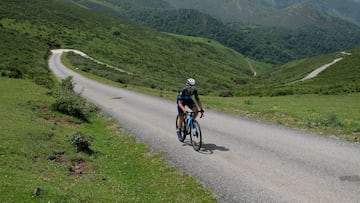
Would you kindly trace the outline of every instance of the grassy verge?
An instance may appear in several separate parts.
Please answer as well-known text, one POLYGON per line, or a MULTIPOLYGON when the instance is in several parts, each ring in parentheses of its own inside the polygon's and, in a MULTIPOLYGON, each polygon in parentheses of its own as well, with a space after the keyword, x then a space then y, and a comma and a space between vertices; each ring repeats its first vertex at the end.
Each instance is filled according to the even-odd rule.
POLYGON ((360 141, 360 102, 360 93, 355 94, 339 95, 294 95, 274 97, 236 97, 230 98, 208 97, 203 97, 203 103, 209 107, 221 111, 253 119, 260 120, 277 124, 304 129, 326 135, 333 135, 351 141, 360 141))
POLYGON ((89 118, 89 122, 84 122, 75 118, 52 111, 50 107, 55 98, 48 96, 48 89, 35 85, 32 81, 4 78, 0 78, 0 115, 0 166, 0 198, 1 202, 216 202, 210 193, 191 177, 179 173, 175 168, 167 166, 162 160, 162 154, 150 154, 147 146, 136 142, 135 138, 126 134, 114 121, 96 113, 92 114, 89 118), (90 147, 92 153, 77 152, 76 147, 70 143, 77 132, 94 137, 90 147), (40 188, 36 194, 36 188, 40 188))

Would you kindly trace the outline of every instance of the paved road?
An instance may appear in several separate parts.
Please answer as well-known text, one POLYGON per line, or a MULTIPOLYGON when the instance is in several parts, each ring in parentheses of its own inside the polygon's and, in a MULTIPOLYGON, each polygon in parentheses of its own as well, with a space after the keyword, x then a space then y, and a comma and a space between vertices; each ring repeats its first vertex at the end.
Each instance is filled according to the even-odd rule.
POLYGON ((85 98, 99 106, 102 110, 116 119, 138 139, 149 144, 155 152, 163 151, 167 152, 166 159, 187 173, 191 174, 214 192, 220 202, 354 202, 360 202, 360 145, 346 142, 332 138, 327 138, 301 131, 266 124, 207 110, 205 117, 199 120, 205 139, 204 149, 196 153, 188 143, 183 144, 177 141, 174 128, 176 111, 175 101, 171 102, 122 89, 104 85, 86 78, 67 69, 61 63, 60 59, 61 53, 54 53, 49 60, 49 66, 56 76, 60 78, 72 75, 76 84, 75 91, 80 91, 85 98))
POLYGON ((342 60, 343 59, 342 57, 340 58, 335 59, 330 63, 326 64, 316 69, 307 75, 307 76, 300 80, 301 81, 303 81, 314 78, 315 77, 322 72, 331 66, 338 62, 342 60))

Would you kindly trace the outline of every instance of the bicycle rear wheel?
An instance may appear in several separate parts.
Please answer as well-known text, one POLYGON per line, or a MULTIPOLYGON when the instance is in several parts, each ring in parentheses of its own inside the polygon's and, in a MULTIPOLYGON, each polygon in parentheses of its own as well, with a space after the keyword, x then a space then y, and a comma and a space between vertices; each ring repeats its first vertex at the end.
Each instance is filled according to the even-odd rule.
MULTIPOLYGON (((186 137, 185 125, 186 125, 184 121, 182 128, 180 130, 180 135, 178 135, 178 139, 180 142, 184 142, 184 141, 186 137)), ((178 123, 179 115, 177 115, 176 120, 176 129, 180 128, 178 127, 178 123)))
POLYGON ((191 140, 192 145, 194 150, 199 151, 201 149, 202 141, 202 135, 200 126, 198 122, 194 120, 193 123, 193 128, 191 128, 190 138, 191 140))

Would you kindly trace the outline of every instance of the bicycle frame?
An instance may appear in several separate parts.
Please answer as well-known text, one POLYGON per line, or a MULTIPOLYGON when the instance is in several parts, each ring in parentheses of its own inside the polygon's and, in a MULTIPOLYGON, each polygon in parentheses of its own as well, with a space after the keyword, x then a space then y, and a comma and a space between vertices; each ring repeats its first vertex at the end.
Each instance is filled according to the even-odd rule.
MULTIPOLYGON (((193 128, 194 126, 193 127, 193 122, 194 118, 193 117, 195 113, 196 112, 187 112, 186 117, 185 115, 184 121, 186 122, 186 126, 187 134, 189 134, 189 130, 193 128)), ((202 118, 204 114, 202 113, 204 112, 199 111, 197 112, 201 112, 201 114, 200 118, 202 118)))
POLYGON ((185 118, 185 121, 187 121, 187 128, 185 129, 189 129, 188 130, 192 128, 193 128, 193 113, 192 113, 188 116, 190 117, 185 118))

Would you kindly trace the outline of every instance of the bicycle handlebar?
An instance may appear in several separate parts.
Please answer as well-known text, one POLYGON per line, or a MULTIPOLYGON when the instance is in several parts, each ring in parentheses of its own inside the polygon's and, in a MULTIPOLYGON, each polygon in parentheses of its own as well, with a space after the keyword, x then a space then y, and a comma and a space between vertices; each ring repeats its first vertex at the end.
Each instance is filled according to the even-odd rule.
MULTIPOLYGON (((204 117, 204 112, 202 111, 196 111, 198 112, 202 113, 201 114, 200 118, 204 117)), ((196 113, 192 111, 191 111, 186 113, 189 115, 196 113)))

